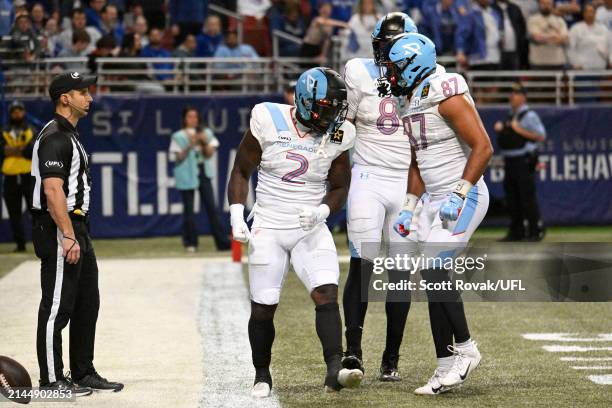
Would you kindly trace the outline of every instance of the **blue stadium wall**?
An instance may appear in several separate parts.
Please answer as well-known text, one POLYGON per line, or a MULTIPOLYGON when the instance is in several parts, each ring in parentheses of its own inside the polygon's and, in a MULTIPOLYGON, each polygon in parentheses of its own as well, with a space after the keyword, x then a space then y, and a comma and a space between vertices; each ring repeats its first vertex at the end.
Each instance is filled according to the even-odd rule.
MULTIPOLYGON (((244 131, 248 128, 250 109, 257 103, 264 101, 281 101, 281 95, 268 95, 229 97, 218 96, 184 97, 97 97, 91 114, 78 125, 83 142, 91 156, 93 181, 92 234, 96 237, 137 237, 180 234, 182 208, 179 195, 173 187, 172 165, 167 152, 171 133, 180 127, 181 109, 187 105, 193 105, 200 109, 209 126, 214 130, 221 143, 216 162, 217 175, 214 181, 219 205, 227 222, 226 184, 237 146, 244 131)), ((608 107, 568 107, 564 108, 537 108, 548 131, 548 139, 541 150, 540 161, 545 164, 538 174, 538 195, 544 220, 549 224, 563 225, 612 224, 612 109, 608 107)), ((487 219, 488 224, 503 224, 503 168, 489 168, 485 176, 493 199, 487 219)), ((52 106, 47 100, 30 100, 25 102, 31 120, 43 125, 52 115, 52 106)), ((493 123, 506 117, 507 111, 501 108, 488 108, 479 110, 495 146, 493 123)), ((8 241, 12 238, 4 204, 0 220, 0 241, 8 241)), ((200 233, 207 233, 209 228, 207 219, 202 210, 198 219, 200 233)), ((334 218, 336 222, 341 219, 341 215, 334 218)))

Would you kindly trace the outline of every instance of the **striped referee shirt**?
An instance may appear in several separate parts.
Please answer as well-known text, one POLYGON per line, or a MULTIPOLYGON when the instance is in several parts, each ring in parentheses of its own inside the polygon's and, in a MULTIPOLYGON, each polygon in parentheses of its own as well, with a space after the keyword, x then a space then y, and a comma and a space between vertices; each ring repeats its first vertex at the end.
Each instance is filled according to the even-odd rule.
POLYGON ((86 215, 89 211, 90 202, 91 178, 89 168, 89 159, 81 143, 75 127, 64 117, 56 113, 53 119, 47 123, 37 136, 33 149, 31 174, 32 178, 32 210, 48 211, 43 185, 43 179, 50 177, 56 177, 64 180, 63 189, 66 196, 68 212, 79 210, 86 215))

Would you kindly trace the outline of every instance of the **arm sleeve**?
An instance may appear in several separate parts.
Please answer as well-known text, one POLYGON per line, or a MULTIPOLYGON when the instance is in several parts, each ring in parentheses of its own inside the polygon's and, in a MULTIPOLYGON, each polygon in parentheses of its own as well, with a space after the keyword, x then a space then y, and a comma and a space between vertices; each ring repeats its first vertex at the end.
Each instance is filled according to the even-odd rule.
POLYGON ((58 177, 66 180, 69 176, 72 157, 72 144, 66 138, 61 135, 50 134, 40 141, 38 148, 39 168, 39 172, 42 179, 50 177, 58 177))
POLYGON ((347 119, 353 120, 356 116, 359 104, 362 97, 362 93, 360 89, 356 80, 356 60, 351 60, 346 63, 344 74, 345 83, 347 87, 347 98, 348 106, 347 119))
POLYGON ((528 111, 525 115, 520 121, 520 126, 529 131, 540 135, 546 137, 546 130, 538 114, 533 111, 528 111))

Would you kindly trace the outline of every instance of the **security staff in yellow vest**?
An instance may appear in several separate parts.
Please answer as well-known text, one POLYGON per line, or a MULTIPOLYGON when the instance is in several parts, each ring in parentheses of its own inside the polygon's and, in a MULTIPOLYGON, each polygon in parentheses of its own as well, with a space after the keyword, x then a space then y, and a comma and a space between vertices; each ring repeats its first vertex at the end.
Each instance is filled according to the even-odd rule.
POLYGON ((33 139, 36 134, 36 130, 26 122, 26 112, 23 104, 16 100, 9 105, 9 123, 3 130, 0 142, 0 154, 2 155, 3 195, 6 204, 15 241, 17 245, 15 252, 25 252, 25 239, 22 218, 22 202, 25 197, 29 209, 31 206, 30 179, 32 148, 33 139))

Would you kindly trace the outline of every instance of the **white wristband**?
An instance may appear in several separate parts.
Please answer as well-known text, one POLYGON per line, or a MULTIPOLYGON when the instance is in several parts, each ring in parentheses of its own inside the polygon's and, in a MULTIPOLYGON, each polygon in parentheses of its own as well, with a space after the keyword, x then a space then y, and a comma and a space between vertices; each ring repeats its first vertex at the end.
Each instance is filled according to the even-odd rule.
POLYGON ((408 193, 406 196, 404 205, 403 210, 414 212, 415 209, 418 203, 419 197, 413 194, 408 193))
POLYGON ((244 216, 244 205, 242 204, 236 203, 238 204, 233 204, 229 206, 231 219, 232 218, 241 218, 241 220, 244 216))
POLYGON ((463 198, 465 198, 473 186, 470 182, 464 179, 461 179, 457 185, 454 191, 456 193, 462 197, 463 198))

